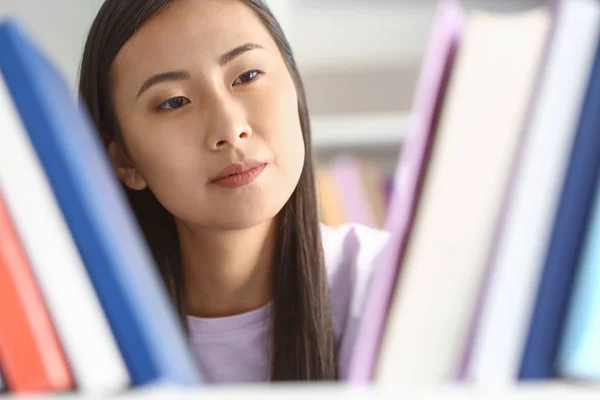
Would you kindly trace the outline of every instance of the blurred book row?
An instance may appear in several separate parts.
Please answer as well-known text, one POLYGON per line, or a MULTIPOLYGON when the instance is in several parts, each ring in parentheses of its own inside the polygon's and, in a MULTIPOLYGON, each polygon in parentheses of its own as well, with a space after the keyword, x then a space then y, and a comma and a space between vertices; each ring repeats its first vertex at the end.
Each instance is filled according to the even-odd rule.
POLYGON ((352 222, 383 229, 391 191, 392 179, 393 175, 388 172, 377 162, 355 154, 347 153, 342 153, 330 161, 321 163, 317 168, 317 190, 321 220, 326 225, 336 226, 352 222))
MULTIPOLYGON (((600 379, 600 25, 600 3, 596 0, 564 0, 516 13, 465 11, 458 0, 441 0, 438 7, 397 166, 391 174, 376 164, 344 154, 318 167, 317 181, 321 219, 332 226, 356 221, 390 231, 392 239, 379 258, 364 307, 350 365, 350 381, 433 386, 456 381, 478 384, 512 384, 521 380, 600 379)), ((203 376, 192 359, 165 291, 90 124, 70 98, 63 81, 13 20, 0 25, 0 235, 0 369, 10 392, 52 391, 115 392, 159 382, 199 385, 203 376)))
POLYGON ((350 159, 337 160, 327 171, 341 189, 333 195, 321 188, 324 219, 344 220, 333 211, 341 209, 357 221, 376 224, 382 200, 387 194, 384 226, 394 237, 380 258, 365 306, 351 366, 351 380, 427 386, 458 381, 484 385, 513 384, 521 380, 600 379, 600 201, 600 2, 587 0, 569 0, 549 2, 521 12, 466 11, 457 0, 440 2, 422 67, 407 132, 389 191, 380 176, 374 182, 350 159), (339 198, 337 207, 328 205, 331 198, 339 198), (380 189, 376 200, 372 192, 377 185, 380 189))

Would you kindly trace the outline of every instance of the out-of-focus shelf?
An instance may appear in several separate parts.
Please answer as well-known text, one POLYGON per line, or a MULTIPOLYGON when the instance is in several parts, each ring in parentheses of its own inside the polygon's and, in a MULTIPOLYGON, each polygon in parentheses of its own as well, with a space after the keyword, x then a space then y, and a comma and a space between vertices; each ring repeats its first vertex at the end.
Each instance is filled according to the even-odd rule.
POLYGON ((597 399, 600 394, 600 388, 581 385, 558 383, 544 383, 494 388, 477 388, 466 386, 445 386, 437 388, 423 388, 396 386, 384 386, 362 387, 343 385, 320 384, 234 385, 221 386, 213 385, 200 388, 185 389, 164 387, 133 390, 123 394, 114 396, 105 396, 77 394, 68 394, 20 396, 0 395, 0 399, 98 399, 102 398, 127 399, 167 399, 171 400, 196 399, 210 400, 215 399, 274 400, 299 399, 324 400, 341 399, 356 400, 360 399, 469 400, 481 399, 490 400, 554 400, 597 399))
POLYGON ((381 113, 329 115, 317 115, 311 117, 311 122, 313 146, 319 149, 355 148, 397 146, 401 145, 405 135, 408 119, 408 113, 381 113))

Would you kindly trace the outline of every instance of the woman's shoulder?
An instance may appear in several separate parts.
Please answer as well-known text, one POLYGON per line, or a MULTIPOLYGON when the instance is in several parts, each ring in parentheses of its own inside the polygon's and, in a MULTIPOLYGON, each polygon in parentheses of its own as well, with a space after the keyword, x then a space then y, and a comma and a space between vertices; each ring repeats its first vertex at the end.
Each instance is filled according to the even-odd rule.
POLYGON ((358 224, 350 223, 334 227, 321 224, 322 241, 325 261, 329 282, 333 315, 337 341, 342 345, 350 339, 347 334, 354 331, 357 320, 361 315, 370 282, 378 263, 378 258, 391 238, 389 232, 358 224))

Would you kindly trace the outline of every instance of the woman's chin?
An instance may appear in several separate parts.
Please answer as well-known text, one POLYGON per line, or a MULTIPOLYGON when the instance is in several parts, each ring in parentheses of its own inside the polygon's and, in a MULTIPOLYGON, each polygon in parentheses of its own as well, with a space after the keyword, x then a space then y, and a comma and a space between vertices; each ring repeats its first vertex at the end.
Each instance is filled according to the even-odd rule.
POLYGON ((212 225, 211 229, 222 230, 237 231, 250 229, 264 224, 269 222, 273 220, 273 217, 267 218, 251 218, 246 216, 243 218, 227 218, 226 220, 216 221, 212 225))
POLYGON ((265 207, 247 207, 241 206, 239 207, 228 207, 202 219, 201 225, 214 229, 223 230, 243 230, 252 228, 256 226, 264 224, 274 219, 281 208, 266 209, 265 207))
POLYGON ((281 194, 269 195, 265 193, 253 193, 253 195, 246 195, 243 199, 237 198, 232 201, 223 201, 216 205, 211 209, 215 210, 201 219, 219 229, 225 229, 238 230, 251 228, 255 226, 263 224, 271 220, 281 211, 290 196, 281 196, 281 194))
MULTIPOLYGON (((254 187, 253 190, 249 190, 229 196, 219 196, 214 198, 206 197, 195 202, 201 206, 198 208, 188 207, 185 213, 174 213, 181 221, 185 221, 192 226, 213 230, 243 230, 264 224, 274 219, 283 208, 292 194, 282 190, 268 190, 264 187, 257 191, 254 187)), ((185 209, 179 203, 179 210, 185 209)))

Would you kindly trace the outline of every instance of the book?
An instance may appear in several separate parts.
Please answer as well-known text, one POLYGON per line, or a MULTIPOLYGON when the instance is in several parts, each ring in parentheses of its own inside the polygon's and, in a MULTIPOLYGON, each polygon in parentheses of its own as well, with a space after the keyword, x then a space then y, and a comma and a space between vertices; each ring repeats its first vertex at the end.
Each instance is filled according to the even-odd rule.
POLYGON ((394 175, 394 180, 391 198, 388 203, 385 227, 391 234, 390 240, 377 264, 377 268, 368 291, 350 364, 348 379, 354 382, 367 382, 373 379, 378 358, 386 358, 387 351, 380 352, 390 303, 394 291, 398 268, 410 230, 420 191, 420 185, 426 168, 430 146, 435 131, 440 108, 456 50, 461 36, 464 16, 460 4, 456 1, 441 1, 438 6, 427 51, 422 65, 407 134, 394 175))
POLYGON ((600 3, 594 0, 566 0, 558 3, 552 37, 534 107, 520 152, 501 224, 489 265, 488 284, 483 287, 481 300, 482 305, 474 335, 474 342, 466 368, 465 378, 476 383, 489 384, 506 384, 516 381, 537 293, 545 255, 550 239, 552 225, 567 167, 593 63, 594 51, 599 39, 600 25, 600 3))
POLYGON ((372 227, 376 227, 376 221, 370 206, 368 197, 365 191, 365 186, 362 177, 360 168, 360 161, 356 158, 348 154, 343 154, 336 157, 330 164, 330 170, 340 199, 343 212, 349 222, 361 224, 372 227))
POLYGON ((582 250, 593 201, 600 163, 600 91, 600 40, 594 50, 595 59, 572 151, 556 214, 553 220, 551 239, 545 256, 543 269, 519 372, 519 378, 524 380, 553 378, 557 376, 557 357, 576 270, 582 250))
POLYGON ((44 169, 106 315, 135 386, 159 383, 194 384, 200 382, 201 376, 172 303, 122 189, 119 184, 101 141, 84 107, 78 107, 62 77, 20 24, 15 19, 9 19, 0 26, 0 65, 14 102, 38 157, 44 169))
POLYGON ((74 381, 45 304, 29 265, 29 262, 15 231, 9 214, 0 192, 0 305, 0 363, 11 387, 12 392, 19 393, 71 391, 74 387, 74 381))
POLYGON ((0 122, 0 189, 15 229, 28 259, 32 271, 42 295, 78 389, 84 392, 106 393, 119 391, 129 386, 129 376, 110 327, 70 232, 58 205, 43 168, 37 156, 5 82, 7 63, 5 53, 0 49, 0 122))
POLYGON ((326 166, 319 166, 316 170, 317 192, 318 196, 320 220, 326 225, 333 226, 338 226, 344 224, 347 219, 343 211, 340 196, 334 179, 328 167, 326 166))
POLYGON ((385 183, 383 171, 374 161, 363 159, 361 159, 359 163, 359 169, 360 175, 368 205, 370 211, 373 219, 373 227, 380 229, 384 227, 386 215, 385 183))
POLYGON ((551 15, 547 6, 541 5, 521 12, 499 13, 476 10, 468 13, 464 32, 450 79, 413 227, 399 276, 396 294, 392 302, 386 338, 391 344, 386 345, 378 379, 384 383, 420 385, 433 385, 456 379, 468 341, 471 323, 477 304, 478 292, 493 243, 495 229, 499 220, 512 169, 537 78, 542 65, 543 53, 551 27, 551 15))
POLYGON ((582 380, 600 380, 600 316, 599 312, 600 302, 598 287, 600 287, 600 178, 596 184, 595 198, 589 226, 584 242, 582 255, 577 269, 573 291, 573 295, 569 303, 566 319, 560 344, 557 360, 557 375, 582 380))

